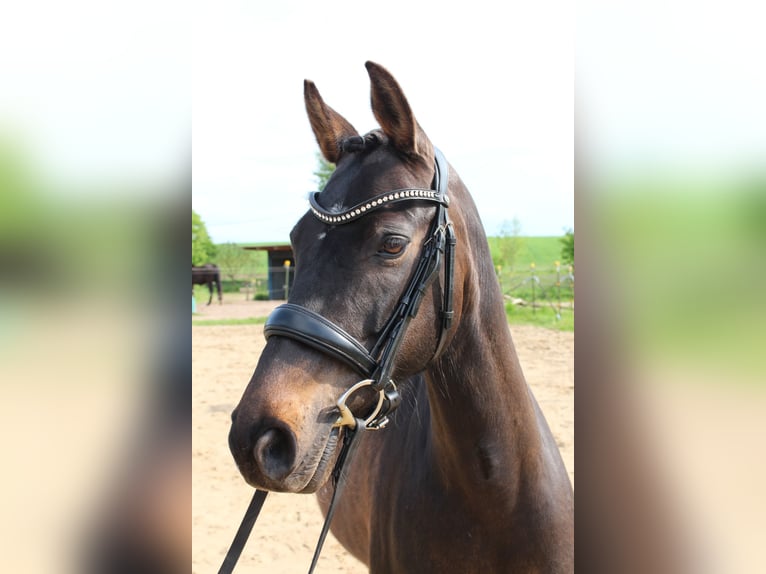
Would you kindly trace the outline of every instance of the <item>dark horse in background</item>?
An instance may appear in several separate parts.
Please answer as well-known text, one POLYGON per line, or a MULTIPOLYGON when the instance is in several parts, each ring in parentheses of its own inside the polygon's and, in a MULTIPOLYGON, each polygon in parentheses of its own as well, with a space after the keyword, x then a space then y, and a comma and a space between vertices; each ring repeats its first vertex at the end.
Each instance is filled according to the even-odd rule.
MULTIPOLYGON (((331 527, 338 540, 373 572, 426 573, 573 572, 573 490, 552 433, 523 375, 510 333, 485 234, 475 204, 456 172, 449 168, 449 214, 457 239, 454 266, 454 320, 443 345, 439 345, 443 283, 439 276, 428 286, 418 313, 411 321, 396 358, 393 377, 403 398, 386 429, 362 434, 357 451, 344 470, 348 478, 331 527)), ((330 475, 341 442, 338 436, 336 399, 360 377, 344 363, 295 339, 271 336, 232 419, 229 441, 237 466, 248 483, 263 490, 317 494, 326 513, 332 491, 330 475)), ((328 319, 370 350, 388 321, 417 263, 436 209, 431 202, 390 203, 348 224, 334 225, 307 213, 292 230, 291 241, 301 269, 290 292, 289 302, 328 319)), ((324 157, 337 167, 317 201, 325 211, 342 211, 390 190, 430 187, 435 175, 435 148, 420 127, 397 81, 382 67, 368 61, 374 115, 382 128, 360 136, 348 121, 324 103, 312 81, 305 81, 305 101, 310 122, 324 157)), ((360 409, 371 397, 358 395, 351 410, 360 409)))
POLYGON ((192 266, 192 286, 197 285, 207 285, 210 295, 207 305, 211 305, 214 291, 214 285, 216 286, 219 304, 222 304, 222 291, 220 275, 220 269, 214 264, 206 264, 200 267, 192 266))

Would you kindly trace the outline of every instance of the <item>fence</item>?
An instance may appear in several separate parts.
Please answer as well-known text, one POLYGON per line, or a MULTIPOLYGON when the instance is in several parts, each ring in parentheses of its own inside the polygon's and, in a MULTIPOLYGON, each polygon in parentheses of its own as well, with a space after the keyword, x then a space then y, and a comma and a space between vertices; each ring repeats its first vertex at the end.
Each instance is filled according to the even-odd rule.
POLYGON ((224 294, 233 294, 240 293, 245 300, 286 300, 289 294, 289 289, 292 285, 295 273, 295 267, 281 267, 267 268, 265 273, 242 272, 232 273, 221 267, 221 278, 222 290, 224 294))
POLYGON ((504 269, 500 267, 496 268, 496 275, 505 299, 513 305, 528 306, 532 308, 533 312, 538 308, 545 306, 555 310, 559 319, 563 309, 574 310, 574 269, 572 265, 564 266, 557 262, 551 266, 545 267, 538 267, 534 262, 525 268, 504 269))
POLYGON ((222 290, 225 295, 240 294, 246 300, 285 299, 284 287, 273 290, 269 288, 269 282, 267 274, 240 274, 234 275, 234 279, 230 279, 231 275, 222 280, 222 290))
MULTIPOLYGON (((574 291, 574 270, 572 266, 554 265, 539 267, 534 264, 524 268, 496 268, 497 278, 506 301, 518 306, 528 306, 534 309, 544 306, 550 306, 560 313, 562 309, 573 309, 574 291)), ((276 267, 267 269, 267 273, 245 273, 235 274, 233 281, 225 269, 221 269, 223 293, 241 293, 246 300, 286 299, 295 276, 295 268, 276 267)))

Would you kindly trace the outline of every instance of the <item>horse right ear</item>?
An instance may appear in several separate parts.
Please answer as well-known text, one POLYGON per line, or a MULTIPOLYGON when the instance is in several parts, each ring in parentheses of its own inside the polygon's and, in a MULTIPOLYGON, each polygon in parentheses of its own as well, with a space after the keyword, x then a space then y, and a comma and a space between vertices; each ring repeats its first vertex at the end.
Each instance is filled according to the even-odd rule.
POLYGON ((341 142, 347 138, 359 135, 353 126, 344 118, 324 102, 315 85, 311 80, 304 80, 304 96, 306 108, 310 123, 324 158, 331 163, 336 164, 341 157, 341 142))
POLYGON ((401 88, 398 83, 388 70, 376 63, 367 60, 365 64, 371 81, 371 102, 374 115, 384 132, 390 139, 397 150, 410 157, 419 157, 429 166, 433 165, 434 159, 434 153, 433 146, 415 118, 410 106, 401 88))

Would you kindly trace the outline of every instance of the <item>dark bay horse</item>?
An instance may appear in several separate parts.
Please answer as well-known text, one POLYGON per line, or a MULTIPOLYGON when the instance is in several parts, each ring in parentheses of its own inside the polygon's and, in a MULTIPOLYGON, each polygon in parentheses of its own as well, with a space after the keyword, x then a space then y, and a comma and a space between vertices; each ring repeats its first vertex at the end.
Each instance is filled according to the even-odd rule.
POLYGON ((211 305, 215 285, 217 292, 219 304, 222 304, 222 291, 220 275, 220 271, 217 265, 209 263, 199 267, 192 266, 192 286, 197 285, 207 285, 210 295, 207 305, 211 305))
POLYGON ((402 400, 383 430, 361 433, 357 451, 342 470, 347 477, 331 528, 338 540, 373 572, 424 573, 573 572, 573 497, 571 484, 551 432, 525 380, 512 341, 484 230, 466 187, 424 134, 396 80, 383 67, 368 61, 374 115, 382 128, 360 136, 351 124, 326 104, 311 81, 304 82, 307 114, 323 155, 337 167, 323 191, 312 198, 312 208, 295 226, 290 237, 300 269, 280 319, 270 319, 272 333, 233 417, 228 441, 239 470, 250 485, 269 491, 317 494, 326 513, 333 486, 329 478, 344 435, 353 427, 343 426, 339 397, 356 384, 369 356, 375 365, 401 323, 405 334, 396 342, 390 376, 367 380, 345 403, 355 415, 370 412, 381 384, 396 386, 402 400), (422 298, 410 287, 424 257, 448 226, 455 229, 454 262, 448 271, 446 250, 432 281, 417 282, 422 298), (410 296, 421 298, 405 324, 391 320, 410 296), (442 165, 449 182, 444 194, 432 192, 442 165), (336 352, 316 340, 337 338, 336 352))

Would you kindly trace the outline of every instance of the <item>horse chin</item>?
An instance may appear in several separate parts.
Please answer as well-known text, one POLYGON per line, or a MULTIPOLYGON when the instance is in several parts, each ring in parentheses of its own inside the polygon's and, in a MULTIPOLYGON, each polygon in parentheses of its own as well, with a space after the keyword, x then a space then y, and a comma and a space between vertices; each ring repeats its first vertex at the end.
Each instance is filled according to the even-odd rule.
POLYGON ((336 426, 331 431, 323 449, 314 451, 321 453, 315 463, 310 465, 305 465, 303 470, 299 472, 301 476, 309 475, 309 479, 299 491, 301 494, 311 494, 316 492, 328 479, 333 465, 336 458, 339 434, 339 430, 336 426))

